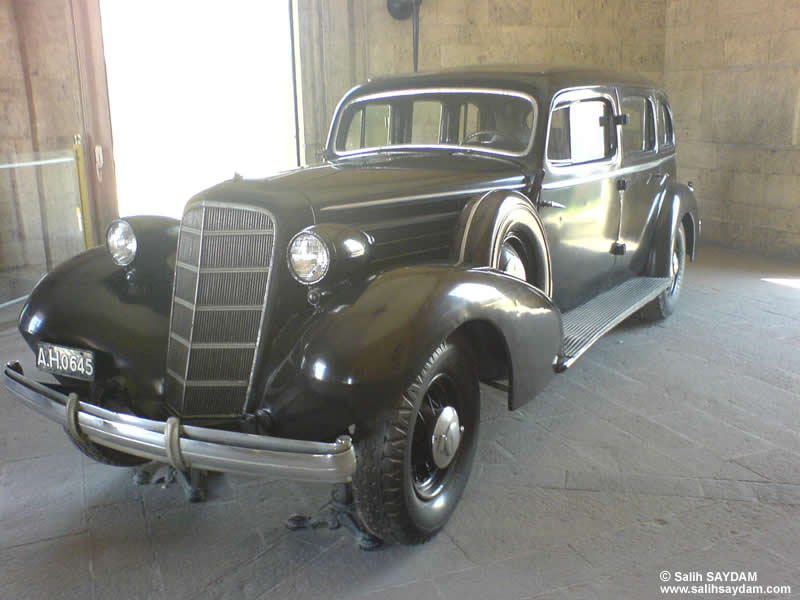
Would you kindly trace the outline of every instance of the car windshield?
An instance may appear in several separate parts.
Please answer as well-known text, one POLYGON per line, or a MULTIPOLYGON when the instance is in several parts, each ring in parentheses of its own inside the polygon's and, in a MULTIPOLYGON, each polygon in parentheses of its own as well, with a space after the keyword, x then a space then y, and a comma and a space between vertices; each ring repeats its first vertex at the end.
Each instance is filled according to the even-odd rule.
POLYGON ((334 139, 334 151, 339 157, 369 152, 421 148, 470 149, 512 156, 521 156, 527 153, 532 143, 536 118, 536 101, 525 93, 508 91, 452 89, 397 91, 358 97, 346 103, 337 116, 334 139))

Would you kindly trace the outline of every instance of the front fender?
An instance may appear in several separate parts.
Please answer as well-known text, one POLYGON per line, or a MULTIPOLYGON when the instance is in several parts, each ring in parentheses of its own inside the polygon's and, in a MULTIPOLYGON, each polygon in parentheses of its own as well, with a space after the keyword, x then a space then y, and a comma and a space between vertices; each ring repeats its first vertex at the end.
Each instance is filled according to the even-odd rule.
POLYGON ((652 275, 657 276, 669 276, 671 256, 678 224, 685 223, 687 231, 687 254, 694 260, 698 235, 698 205, 693 192, 688 186, 673 181, 663 193, 663 197, 654 233, 652 275))
POLYGON ((171 293, 178 225, 177 220, 158 217, 136 217, 129 220, 136 230, 139 249, 132 267, 133 275, 126 276, 129 271, 114 264, 104 247, 93 248, 76 256, 55 268, 40 281, 31 293, 20 315, 19 330, 32 350, 41 341, 91 350, 97 352, 97 379, 122 375, 125 379, 130 397, 137 400, 136 408, 142 415, 156 417, 163 408, 160 397, 163 392, 163 378, 168 332, 171 293))
POLYGON ((359 293, 320 317, 307 332, 302 343, 301 373, 307 384, 315 393, 334 398, 351 398, 361 390, 370 393, 363 410, 372 412, 390 404, 406 389, 436 347, 462 325, 472 321, 484 321, 496 328, 505 340, 511 364, 511 406, 517 406, 531 398, 544 387, 553 375, 553 363, 562 348, 562 325, 559 311, 540 290, 524 282, 494 270, 453 266, 416 266, 393 270, 376 276, 359 293))

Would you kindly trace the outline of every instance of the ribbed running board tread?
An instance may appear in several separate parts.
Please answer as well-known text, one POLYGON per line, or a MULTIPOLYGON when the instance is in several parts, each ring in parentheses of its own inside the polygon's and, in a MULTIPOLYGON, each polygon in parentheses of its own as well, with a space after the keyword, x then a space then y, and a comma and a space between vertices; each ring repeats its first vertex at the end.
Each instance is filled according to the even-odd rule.
POLYGON ((563 356, 558 365, 563 370, 570 366, 603 335, 638 310, 657 297, 671 285, 671 278, 639 277, 627 281, 612 289, 599 295, 586 303, 564 314, 562 319, 565 339, 563 356))

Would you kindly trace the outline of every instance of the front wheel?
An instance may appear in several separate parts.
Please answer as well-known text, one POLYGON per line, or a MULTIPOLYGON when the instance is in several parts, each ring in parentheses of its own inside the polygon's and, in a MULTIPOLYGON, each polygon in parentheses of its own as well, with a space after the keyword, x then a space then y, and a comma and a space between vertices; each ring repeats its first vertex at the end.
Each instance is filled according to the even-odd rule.
POLYGON ((655 299, 641 310, 641 315, 644 320, 649 321, 663 320, 673 313, 679 298, 684 274, 686 258, 686 241, 684 227, 679 224, 676 232, 670 264, 670 275, 672 279, 671 285, 655 299))
POLYGON ((358 511, 368 530, 385 541, 403 544, 419 544, 428 541, 443 527, 455 509, 467 482, 476 448, 480 415, 480 398, 479 385, 473 361, 465 344, 459 340, 443 342, 431 355, 409 388, 396 400, 372 435, 357 444, 357 470, 353 478, 353 493, 358 511))

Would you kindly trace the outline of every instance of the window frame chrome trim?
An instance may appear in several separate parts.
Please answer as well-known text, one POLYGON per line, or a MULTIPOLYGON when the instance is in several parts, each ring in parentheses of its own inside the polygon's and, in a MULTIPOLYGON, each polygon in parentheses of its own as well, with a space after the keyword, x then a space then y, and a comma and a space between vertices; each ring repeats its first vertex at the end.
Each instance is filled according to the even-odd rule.
POLYGON ((675 124, 669 100, 665 93, 660 90, 656 90, 654 94, 654 98, 657 103, 663 105, 670 121, 671 134, 669 142, 661 145, 660 134, 658 126, 658 106, 656 106, 656 141, 657 147, 656 152, 661 153, 676 149, 676 143, 675 124))
MULTIPOLYGON (((652 148, 626 151, 624 141, 624 130, 619 139, 621 149, 622 161, 625 162, 626 158, 633 160, 639 160, 645 157, 658 154, 658 146, 657 109, 652 90, 644 88, 632 88, 626 88, 618 89, 619 99, 619 110, 623 112, 623 105, 626 100, 640 98, 644 100, 645 105, 649 107, 652 118, 654 139, 652 148), (622 93, 628 90, 633 90, 633 93, 622 93)), ((646 141, 646 128, 642 128, 642 137, 643 145, 646 141)))
MULTIPOLYGON (((526 92, 502 88, 464 87, 433 87, 431 88, 408 88, 379 92, 352 97, 349 92, 338 104, 332 120, 326 145, 327 150, 335 157, 342 158, 379 151, 406 150, 462 150, 466 148, 479 153, 520 158, 528 157, 534 147, 539 113, 538 102, 534 96, 526 92), (533 109, 532 128, 528 144, 523 151, 517 152, 490 149, 477 146, 466 146, 458 144, 397 144, 364 148, 348 151, 338 151, 335 142, 340 133, 342 114, 355 104, 390 98, 396 98, 419 95, 443 95, 445 94, 480 94, 517 97, 530 102, 533 109)), ((442 120, 440 117, 440 138, 442 120)))
POLYGON ((610 103, 613 115, 617 115, 620 107, 614 89, 600 85, 596 86, 566 88, 558 91, 552 98, 547 117, 544 148, 543 153, 543 162, 547 171, 551 174, 561 176, 568 173, 573 169, 591 167, 618 166, 621 160, 621 147, 620 142, 621 134, 621 125, 615 125, 616 140, 614 154, 598 159, 580 162, 564 161, 554 161, 549 158, 548 152, 550 137, 550 122, 552 114, 558 107, 559 103, 569 104, 580 101, 589 101, 595 98, 602 99, 610 103), (579 95, 582 92, 586 92, 586 98, 578 98, 573 100, 569 97, 579 95), (564 96, 568 97, 565 101, 564 96))

